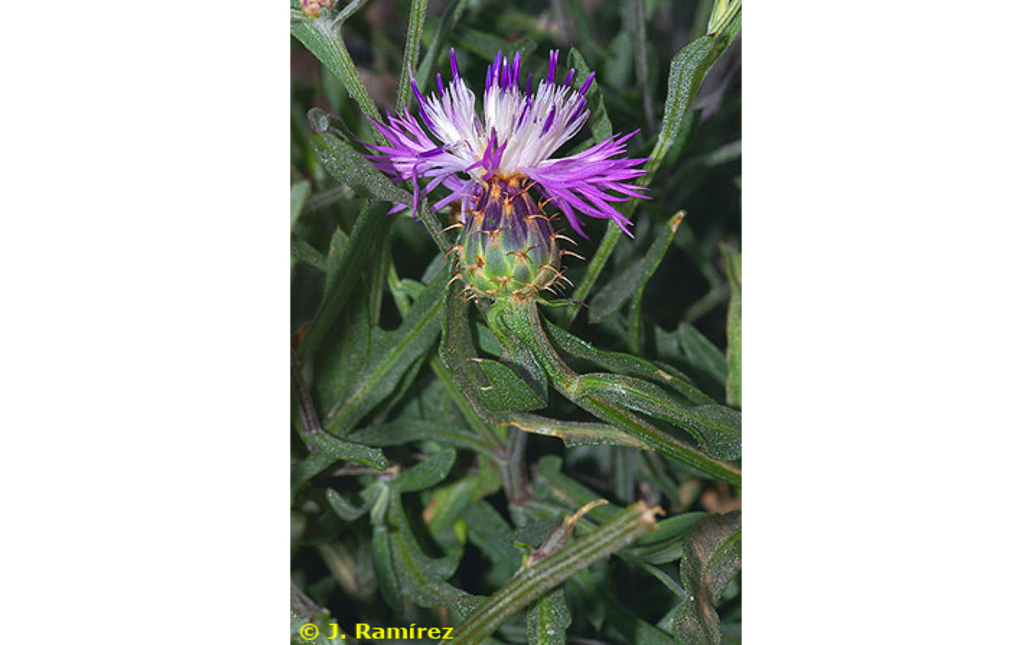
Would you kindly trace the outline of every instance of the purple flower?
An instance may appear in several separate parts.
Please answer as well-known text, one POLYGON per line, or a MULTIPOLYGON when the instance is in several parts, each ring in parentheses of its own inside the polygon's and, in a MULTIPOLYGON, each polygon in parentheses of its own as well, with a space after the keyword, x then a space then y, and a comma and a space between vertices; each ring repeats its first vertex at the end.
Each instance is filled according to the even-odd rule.
MULTIPOLYGON (((438 73, 437 92, 424 97, 413 82, 413 89, 418 100, 419 122, 408 112, 388 116, 386 124, 372 123, 385 137, 389 145, 368 145, 379 154, 368 155, 376 167, 395 176, 395 182, 413 179, 414 190, 412 207, 415 214, 420 193, 429 193, 442 184, 450 193, 432 206, 434 210, 461 199, 464 219, 482 193, 494 183, 516 179, 534 188, 543 199, 557 206, 580 235, 585 235, 578 214, 614 220, 628 236, 631 222, 614 208, 612 203, 643 196, 645 189, 631 181, 647 172, 638 166, 647 159, 625 159, 626 141, 638 131, 614 136, 571 156, 558 158, 551 156, 580 130, 589 115, 585 93, 595 76, 592 72, 579 89, 573 88, 574 70, 570 69, 563 82, 557 78, 558 50, 550 53, 548 74, 532 95, 532 78, 529 73, 521 86, 519 52, 511 62, 500 53, 488 68, 482 118, 475 110, 475 96, 460 76, 453 49, 451 53, 452 81, 446 86, 438 73), (430 179, 423 189, 415 180, 430 179)), ((396 206, 392 212, 405 208, 408 204, 396 206)))

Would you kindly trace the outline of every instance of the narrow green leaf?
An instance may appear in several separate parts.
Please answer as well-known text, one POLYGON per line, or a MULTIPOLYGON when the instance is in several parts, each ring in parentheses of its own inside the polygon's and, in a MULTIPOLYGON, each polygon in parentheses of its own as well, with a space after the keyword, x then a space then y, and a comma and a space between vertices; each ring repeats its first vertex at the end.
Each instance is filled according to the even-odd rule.
POLYGON ((632 298, 628 316, 630 321, 630 346, 632 353, 639 354, 641 311, 642 302, 647 282, 654 274, 665 255, 685 215, 683 210, 676 213, 666 222, 666 226, 661 228, 659 233, 643 259, 644 267, 644 274, 632 298))
POLYGON ((435 453, 412 468, 402 472, 388 484, 397 493, 413 492, 429 488, 444 480, 454 464, 456 457, 456 453, 453 449, 449 448, 435 453))
MULTIPOLYGON (((589 88, 586 94, 587 104, 589 110, 588 125, 592 132, 594 143, 600 143, 613 135, 611 122, 607 114, 601 91, 597 82, 593 83, 589 88)), ((576 48, 571 48, 568 57, 568 64, 576 70, 577 78, 584 80, 593 71, 581 54, 576 48)))
POLYGON ((293 231, 302 212, 303 207, 309 196, 311 191, 311 183, 306 180, 295 183, 291 187, 290 199, 291 207, 291 231, 293 231))
POLYGON ((387 332, 374 328, 370 361, 365 367, 364 374, 356 389, 344 399, 334 404, 323 421, 327 430, 335 434, 346 434, 380 402, 395 393, 395 388, 415 362, 421 360, 432 347, 440 331, 440 312, 443 300, 444 288, 448 278, 447 272, 439 271, 422 295, 415 301, 400 328, 387 332))
POLYGON ((649 160, 645 166, 647 170, 653 171, 659 167, 681 130, 685 126, 691 103, 705 75, 715 58, 716 45, 713 37, 703 36, 685 46, 672 60, 668 81, 668 90, 660 133, 649 160))
POLYGON ((425 493, 422 497, 425 504, 422 518, 435 542, 450 556, 454 557, 457 562, 462 556, 468 528, 462 517, 470 506, 498 491, 501 481, 494 469, 485 466, 484 460, 480 460, 479 467, 459 479, 435 487, 429 494, 425 493))
POLYGON ((646 562, 653 564, 662 564, 680 558, 683 553, 684 538, 689 530, 697 523, 710 515, 703 512, 689 512, 665 519, 659 522, 657 531, 641 539, 632 547, 628 549, 627 553, 646 562))
POLYGON ((362 82, 357 70, 341 37, 339 25, 328 16, 314 19, 303 17, 296 21, 292 21, 290 27, 292 35, 296 38, 314 55, 319 59, 344 86, 350 95, 358 104, 361 110, 370 118, 379 119, 379 114, 365 86, 362 82))
POLYGON ((295 233, 291 233, 291 255, 312 267, 325 273, 328 269, 326 258, 307 242, 295 233))
MULTIPOLYGON (((516 330, 508 330, 506 326, 512 322, 521 322, 521 319, 501 314, 503 308, 492 308, 488 313, 488 319, 489 327, 503 349, 502 358, 508 368, 514 372, 543 404, 536 407, 522 409, 537 409, 548 403, 548 381, 546 371, 530 348, 518 340, 521 332, 516 330)), ((495 369, 495 375, 502 376, 499 371, 495 369)))
POLYGON ((510 410, 517 411, 524 411, 540 409, 547 405, 547 399, 532 390, 529 385, 504 364, 490 359, 480 359, 476 362, 484 372, 490 383, 489 389, 481 390, 480 396, 485 406, 491 409, 502 411, 510 410))
POLYGON ((349 237, 336 232, 331 239, 330 249, 327 259, 327 278, 323 296, 297 352, 299 362, 304 363, 321 343, 334 325, 345 306, 351 299, 361 271, 376 248, 385 243, 389 222, 384 216, 386 205, 382 203, 370 203, 361 211, 349 237))
POLYGON ((373 564, 376 575, 377 585, 381 594, 389 607, 396 612, 401 612, 403 607, 401 600, 401 589, 402 585, 391 553, 391 530, 385 525, 376 525, 373 530, 372 545, 373 564))
POLYGON ((677 370, 669 366, 659 367, 636 356, 622 353, 599 350, 589 343, 555 325, 549 324, 547 330, 549 338, 554 341, 559 349, 572 355, 617 372, 648 379, 654 382, 671 387, 691 402, 696 404, 717 403, 693 384, 689 378, 677 370))
POLYGON ((675 330, 682 354, 681 358, 685 361, 688 372, 701 385, 706 387, 708 391, 723 391, 728 372, 727 360, 725 356, 709 339, 693 326, 687 323, 683 323, 675 330))
POLYGON ((426 15, 428 0, 413 0, 410 11, 402 69, 399 77, 398 94, 396 108, 399 113, 407 109, 412 95, 411 79, 417 64, 420 46, 426 15))
POLYGON ((687 465, 701 473, 737 486, 741 486, 741 474, 739 469, 729 464, 714 459, 680 437, 662 431, 629 411, 624 402, 612 400, 612 395, 587 393, 573 399, 579 405, 601 419, 617 426, 637 436, 657 451, 687 465))
POLYGON ((599 289, 589 305, 590 323, 596 323, 602 321, 616 313, 622 304, 628 300, 645 278, 645 272, 644 257, 630 266, 627 270, 621 271, 609 282, 599 289))
MULTIPOLYGON (((705 454, 683 438, 661 430, 637 416, 628 407, 629 401, 621 400, 619 391, 603 387, 592 389, 593 382, 589 379, 587 388, 581 386, 581 376, 571 370, 556 353, 542 327, 536 305, 532 302, 520 303, 498 300, 492 306, 489 322, 505 320, 504 329, 509 331, 534 353, 535 359, 547 369, 549 380, 556 389, 573 403, 604 421, 635 435, 656 450, 689 466, 704 474, 735 485, 741 485, 741 474, 738 468, 715 459, 705 454)), ((640 381, 647 386, 652 384, 640 381)))
POLYGON ((534 49, 534 42, 524 40, 514 43, 493 34, 469 27, 465 27, 460 24, 453 28, 452 39, 459 48, 476 55, 487 61, 493 61, 496 55, 500 51, 511 60, 517 51, 521 50, 526 54, 534 49))
POLYGON ((430 15, 425 21, 429 31, 432 27, 433 39, 428 49, 427 55, 419 66, 416 76, 417 85, 421 88, 426 87, 441 55, 445 42, 461 16, 463 10, 469 0, 451 0, 439 19, 430 15))
POLYGON ((741 255, 725 244, 720 246, 724 259, 731 292, 727 326, 728 342, 727 358, 728 374, 726 382, 727 398, 728 405, 741 408, 742 402, 741 396, 742 376, 742 326, 741 255))
MULTIPOLYGON (((632 317, 640 316, 640 303, 647 281, 652 277, 666 253, 676 231, 685 215, 684 211, 679 211, 667 222, 665 227, 661 227, 657 236, 643 257, 631 265, 630 269, 622 271, 610 282, 598 292, 592 301, 589 309, 591 322, 598 322, 615 313, 624 302, 634 296, 636 304, 632 309, 632 317)), ((631 339, 633 344, 638 344, 631 339)))
POLYGON ((352 188, 357 194, 395 203, 411 203, 411 195, 396 186, 364 157, 354 149, 341 130, 335 126, 335 117, 320 109, 314 108, 308 113, 311 130, 311 144, 318 158, 327 171, 338 181, 352 188))
POLYGON ((604 610, 606 624, 622 636, 626 642, 636 645, 676 645, 675 639, 659 628, 643 620, 627 608, 625 604, 608 591, 602 590, 594 595, 594 602, 603 601, 599 604, 604 610))
POLYGON ((572 623, 572 619, 566 603, 563 587, 559 586, 551 592, 547 593, 531 606, 527 614, 527 636, 529 645, 566 645, 566 630, 572 623))
POLYGON ((489 387, 490 383, 482 370, 477 368, 475 362, 477 356, 469 320, 469 304, 464 299, 459 285, 453 284, 447 289, 441 345, 439 353, 440 361, 431 363, 435 366, 435 372, 452 394, 453 400, 462 412, 464 419, 484 440, 497 449, 502 449, 503 445, 494 431, 502 415, 484 406, 479 397, 482 388, 489 387))
POLYGON ((506 577, 513 575, 520 566, 521 554, 513 545, 511 541, 513 530, 506 520, 487 501, 478 501, 467 508, 463 516, 468 525, 470 542, 482 551, 493 564, 504 569, 506 577))
POLYGON ((738 459, 741 454, 741 415, 738 411, 719 405, 690 406, 653 384, 636 378, 613 374, 590 374, 581 376, 578 382, 578 392, 613 402, 667 421, 691 432, 705 453, 718 459, 738 459))
POLYGON ((714 515, 697 523, 685 539, 681 568, 682 583, 690 595, 678 610, 674 621, 676 635, 683 645, 721 645, 720 619, 716 609, 716 605, 728 584, 741 568, 741 515, 738 511, 724 515, 714 515))
POLYGON ((590 565, 632 544, 639 538, 656 529, 655 514, 642 502, 637 502, 595 530, 559 549, 556 553, 525 569, 478 607, 455 629, 451 645, 478 645, 520 610, 590 565))
POLYGON ((371 499, 360 507, 356 507, 346 500, 340 493, 335 490, 328 488, 326 492, 327 501, 331 509, 342 519, 349 522, 357 519, 369 511, 372 507, 373 499, 371 499))
POLYGON ((452 575, 458 564, 458 558, 431 558, 423 552, 409 525, 397 490, 392 495, 388 516, 390 528, 389 539, 391 560, 398 578, 400 594, 421 607, 432 607, 451 606, 470 595, 448 583, 443 579, 452 575))
MULTIPOLYGON (((648 172, 638 179, 638 185, 649 186, 656 171, 672 148, 682 130, 689 124, 691 103, 706 73, 729 43, 726 34, 720 37, 703 36, 690 43, 677 54, 672 62, 669 75, 663 122, 655 144, 649 158, 644 167, 648 172)), ((573 300, 585 301, 623 232, 615 222, 610 220, 605 234, 572 296, 573 300)), ((629 218, 640 200, 630 199, 617 210, 629 218)), ((579 310, 572 307, 560 322, 563 327, 569 327, 579 310)), ((740 11, 736 23, 740 28, 740 11)))
POLYGON ((368 465, 380 470, 387 468, 388 462, 382 451, 377 448, 372 448, 364 445, 338 439, 325 433, 319 433, 312 436, 312 440, 316 447, 339 460, 348 461, 354 461, 368 465))
POLYGON ((321 451, 311 454, 296 465, 291 471, 291 498, 292 504, 301 489, 307 482, 337 461, 337 458, 328 451, 321 451))
MULTIPOLYGON (((581 508, 599 498, 599 494, 562 472, 562 459, 554 455, 546 455, 539 460, 537 466, 540 487, 539 493, 562 503, 572 509, 581 508)), ((596 521, 609 521, 619 513, 620 507, 612 503, 593 507, 588 513, 587 517, 596 521)))
POLYGON ((651 448, 636 437, 605 423, 570 421, 560 420, 524 413, 514 413, 505 420, 507 424, 529 433, 555 437, 561 439, 567 447, 590 445, 616 445, 651 450, 651 448))
POLYGON ((349 435, 349 439, 356 442, 378 447, 399 445, 432 440, 452 447, 473 450, 486 456, 493 456, 489 446, 478 436, 454 423, 424 419, 400 419, 389 423, 365 428, 349 435))

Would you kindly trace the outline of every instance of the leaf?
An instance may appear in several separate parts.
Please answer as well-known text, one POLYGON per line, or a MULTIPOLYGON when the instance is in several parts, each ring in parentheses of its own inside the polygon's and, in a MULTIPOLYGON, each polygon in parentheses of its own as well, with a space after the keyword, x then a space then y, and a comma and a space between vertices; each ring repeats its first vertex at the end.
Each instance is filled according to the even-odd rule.
POLYGON ((311 191, 311 183, 306 180, 295 183, 291 187, 290 199, 291 209, 291 231, 293 231, 299 219, 304 205, 311 191))
POLYGON ((311 438, 316 447, 339 460, 348 461, 356 461, 371 466, 380 470, 387 468, 388 462, 382 451, 376 448, 372 448, 359 444, 341 440, 324 433, 314 433, 311 438))
POLYGON ((716 609, 716 605, 728 584, 741 568, 741 515, 738 511, 724 515, 714 515, 699 522, 685 539, 681 567, 681 581, 690 595, 678 610, 674 620, 675 632, 680 642, 686 645, 719 645, 721 641, 720 619, 716 609))
POLYGON ((487 501, 478 501, 467 508, 463 516, 468 526, 470 542, 480 549, 494 565, 503 569, 505 577, 511 577, 520 566, 521 554, 513 545, 511 541, 513 530, 506 520, 487 501))
MULTIPOLYGON (((588 124, 592 132, 594 143, 600 143, 612 136, 612 124, 607 114, 601 91, 597 82, 593 83, 586 92, 587 106, 589 111, 588 124)), ((577 76, 582 82, 593 71, 576 48, 571 47, 568 57, 568 64, 576 70, 577 76)))
POLYGON ((716 50, 715 39, 709 36, 703 36, 686 45, 672 60, 668 80, 668 90, 661 129, 649 160, 645 166, 647 170, 654 171, 659 167, 684 125, 693 99, 707 71, 715 59, 713 55, 716 50))
POLYGON ((389 607, 396 612, 402 611, 401 592, 401 582, 392 556, 391 531, 386 525, 376 525, 373 530, 372 545, 373 563, 378 587, 384 599, 389 607))
POLYGON ((291 233, 290 245, 291 249, 291 256, 324 273, 328 271, 326 258, 307 242, 295 233, 291 233))
MULTIPOLYGON (((504 307, 492 307, 488 314, 489 327, 502 348, 502 359, 508 368, 513 371, 543 404, 535 407, 522 409, 538 409, 548 402, 548 380, 546 369, 527 345, 519 340, 528 333, 525 317, 504 315, 504 307), (509 325, 524 325, 523 329, 511 329, 509 325)), ((500 375, 499 371, 495 370, 495 375, 500 375)))
POLYGON ((333 326, 346 304, 350 302, 363 267, 378 247, 385 243, 389 222, 384 215, 387 209, 384 203, 373 203, 363 207, 349 237, 336 231, 331 238, 330 250, 327 259, 327 278, 323 296, 297 352, 299 362, 304 363, 322 342, 333 326))
MULTIPOLYGON (((395 389, 412 365, 423 358, 432 347, 440 331, 440 311, 442 307, 444 288, 448 278, 447 272, 440 270, 413 305, 400 328, 387 332, 377 328, 372 331, 368 356, 356 388, 334 404, 324 419, 324 423, 328 431, 340 435, 347 433, 380 402, 395 393, 395 389)), ((341 365, 339 369, 350 369, 346 363, 341 365)))
POLYGON ((400 595, 423 607, 451 606, 470 595, 448 583, 443 579, 451 576, 458 565, 458 558, 431 558, 423 552, 411 530, 400 500, 399 492, 395 490, 392 495, 388 512, 388 523, 390 528, 387 539, 391 561, 396 578, 400 595))
POLYGON ((551 345, 541 324, 535 302, 522 303, 499 300, 492 304, 488 320, 497 337, 500 330, 511 331, 515 338, 532 352, 535 359, 546 369, 550 382, 566 398, 599 419, 634 435, 656 450, 718 480, 740 486, 741 474, 737 467, 716 460, 705 454, 683 438, 660 429, 649 423, 632 412, 628 405, 634 402, 634 397, 626 397, 622 388, 632 383, 637 389, 653 389, 661 392, 657 386, 639 379, 617 375, 599 375, 579 376, 564 363, 551 345), (622 384, 612 380, 625 379, 622 384))
POLYGON ((460 24, 453 29, 452 39, 456 45, 469 52, 477 55, 487 61, 493 61, 497 53, 501 51, 503 55, 511 60, 517 51, 523 50, 524 56, 534 50, 535 44, 525 39, 515 43, 495 35, 469 27, 465 27, 460 24))
POLYGON ((480 437, 454 423, 429 419, 406 419, 397 420, 386 424, 364 428, 349 435, 349 439, 356 442, 379 447, 400 445, 431 440, 456 448, 470 449, 490 457, 494 455, 480 437))
POLYGON ((525 432, 560 438, 567 447, 590 445, 616 445, 651 450, 651 448, 636 437, 605 423, 570 421, 560 420, 524 413, 514 413, 506 419, 506 423, 525 432))
POLYGON ((627 642, 636 645, 676 645, 676 641, 664 631, 640 618, 631 611, 610 592, 603 590, 594 595, 593 601, 597 603, 601 600, 600 607, 604 608, 605 621, 607 625, 621 635, 627 642))
POLYGON ((410 81, 411 75, 414 71, 419 57, 419 49, 426 15, 428 0, 413 0, 410 12, 402 69, 399 75, 399 83, 396 109, 400 112, 407 110, 412 94, 412 90, 410 81))
POLYGON ((366 513, 371 509, 374 500, 372 498, 360 507, 355 507, 343 497, 340 493, 335 490, 328 488, 326 492, 327 501, 331 509, 342 519, 349 522, 357 519, 366 513))
POLYGON ((357 70, 340 35, 340 27, 325 17, 316 19, 304 18, 290 22, 291 34, 296 38, 331 71, 347 90, 350 96, 358 103, 361 110, 370 118, 379 118, 379 114, 365 86, 362 82, 357 70))
POLYGON ((422 517, 431 536, 447 553, 457 559, 462 556, 462 550, 468 536, 468 527, 462 515, 475 503, 497 492, 501 486, 501 480, 493 468, 488 467, 484 460, 480 460, 480 466, 460 479, 438 486, 428 493, 421 495, 425 503, 422 517))
POLYGON ((640 329, 642 301, 648 280, 652 277, 663 259, 679 227, 685 216, 685 211, 681 210, 676 213, 666 222, 666 226, 661 228, 659 233, 643 259, 644 269, 644 274, 633 295, 628 316, 630 320, 630 348, 633 354, 639 354, 640 340, 640 329))
POLYGON ((435 453, 412 468, 402 472, 388 484, 392 490, 398 493, 414 492, 432 487, 444 479, 454 464, 456 457, 456 453, 451 447, 435 453))
POLYGON ((470 0, 451 0, 439 20, 434 16, 427 16, 425 20, 428 29, 424 33, 424 37, 433 32, 433 39, 429 47, 427 55, 422 61, 416 74, 417 85, 422 88, 426 88, 443 48, 443 44, 461 16, 463 8, 470 0))
POLYGON ((675 233, 685 215, 684 211, 679 211, 667 223, 666 227, 662 228, 644 256, 636 261, 627 269, 620 271, 607 285, 600 289, 592 301, 589 309, 591 323, 603 320, 617 311, 622 304, 634 295, 636 304, 632 316, 640 315, 640 303, 647 281, 652 277, 667 251, 675 233))
POLYGON ((715 393, 723 390, 728 371, 727 361, 725 356, 710 340, 691 324, 683 323, 678 326, 675 333, 681 352, 680 359, 684 361, 689 375, 705 389, 715 393))
POLYGON ((590 361, 597 365, 617 372, 648 379, 654 382, 671 387, 691 402, 696 404, 717 403, 692 383, 688 377, 675 369, 667 366, 662 368, 634 355, 597 349, 591 344, 555 325, 549 324, 547 328, 548 335, 558 348, 576 357, 590 361))
POLYGON ((650 509, 642 502, 638 502, 586 535, 564 546, 552 555, 523 570, 476 609, 455 629, 451 645, 479 645, 517 612, 590 565, 624 548, 656 528, 654 509, 650 509))
POLYGON ((733 409, 717 405, 691 406, 651 383, 627 376, 601 373, 581 376, 578 382, 578 392, 606 400, 672 423, 692 433, 705 453, 718 459, 737 459, 741 452, 741 414, 733 409))
MULTIPOLYGON (((599 495, 576 480, 562 473, 562 459, 554 455, 546 455, 539 460, 537 464, 538 477, 535 482, 538 494, 557 500, 572 509, 581 508, 600 498, 599 495)), ((621 510, 619 506, 610 504, 593 507, 588 513, 588 517, 596 521, 604 521, 609 520, 616 516, 621 510)))
POLYGON ((742 404, 741 396, 742 378, 742 328, 741 318, 742 314, 741 273, 741 255, 725 244, 720 246, 725 262, 725 269, 729 280, 731 292, 727 326, 728 342, 727 358, 728 372, 726 383, 728 405, 740 408, 742 404))
POLYGON ((547 404, 547 400, 530 388, 525 381, 514 374, 512 370, 500 362, 488 359, 478 359, 476 362, 484 372, 490 383, 489 389, 480 390, 480 397, 486 407, 495 410, 529 411, 544 408, 547 404))
POLYGON ((739 468, 711 457, 680 437, 662 430, 640 418, 629 410, 626 398, 622 401, 619 391, 606 391, 599 392, 586 392, 575 398, 577 404, 597 417, 635 435, 655 450, 690 467, 699 473, 737 486, 741 486, 741 473, 739 468))
POLYGON ((341 130, 335 126, 336 118, 319 108, 313 108, 308 114, 311 131, 311 144, 320 162, 335 179, 353 189, 357 194, 395 203, 411 203, 411 195, 396 186, 364 157, 352 147, 341 130))
POLYGON ((662 520, 658 524, 658 530, 640 540, 632 547, 628 548, 628 553, 641 560, 653 564, 662 564, 681 557, 683 552, 683 545, 686 534, 695 524, 710 515, 703 512, 691 512, 678 515, 662 520))
POLYGON ((617 273, 612 280, 603 286, 596 294, 589 305, 590 322, 595 323, 604 320, 617 312, 619 308, 636 290, 638 286, 645 278, 645 270, 643 259, 639 259, 628 268, 617 273))
POLYGON ((306 483, 336 461, 336 457, 328 451, 321 451, 311 454, 294 466, 291 472, 291 503, 295 501, 297 494, 306 483))
POLYGON ((543 596, 533 604, 527 614, 527 637, 529 645, 566 645, 566 630, 572 623, 572 619, 566 603, 563 587, 561 586, 543 596))

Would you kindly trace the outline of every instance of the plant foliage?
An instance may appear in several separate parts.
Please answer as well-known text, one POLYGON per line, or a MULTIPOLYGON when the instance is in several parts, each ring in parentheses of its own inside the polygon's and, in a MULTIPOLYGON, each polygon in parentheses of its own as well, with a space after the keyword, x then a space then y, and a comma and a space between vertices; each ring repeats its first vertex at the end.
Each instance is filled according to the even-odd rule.
POLYGON ((452 643, 558 643, 711 644, 740 642, 741 571, 742 285, 740 242, 740 2, 629 1, 612 3, 388 0, 292 2, 291 270, 292 274, 291 643, 330 643, 334 627, 355 640, 355 626, 453 628, 452 643), (393 203, 411 203, 412 185, 392 182, 363 156, 382 136, 368 121, 413 104, 410 80, 428 90, 452 50, 473 85, 498 52, 520 55, 537 78, 547 68, 548 50, 560 49, 579 78, 598 72, 588 93, 588 127, 564 149, 574 150, 638 128, 628 154, 649 159, 639 184, 649 188, 649 199, 622 201, 618 209, 634 223, 632 240, 611 220, 591 220, 575 251, 584 259, 563 258, 570 288, 546 299, 470 299, 451 278, 457 212, 428 208, 387 215, 393 203))

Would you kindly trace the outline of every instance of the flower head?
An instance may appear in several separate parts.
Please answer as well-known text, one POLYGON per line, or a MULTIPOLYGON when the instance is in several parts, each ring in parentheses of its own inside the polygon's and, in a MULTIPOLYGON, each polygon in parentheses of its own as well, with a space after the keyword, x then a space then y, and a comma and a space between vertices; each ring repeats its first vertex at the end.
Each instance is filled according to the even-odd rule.
POLYGON ((530 73, 521 81, 519 52, 511 62, 499 52, 487 71, 482 117, 475 110, 475 96, 460 76, 453 49, 451 56, 452 81, 446 85, 437 75, 437 92, 424 96, 412 82, 418 105, 419 121, 407 111, 388 117, 386 124, 373 123, 387 141, 387 145, 368 145, 378 153, 368 156, 379 169, 394 175, 397 181, 413 179, 413 212, 421 195, 442 185, 450 192, 432 206, 434 210, 461 199, 464 221, 494 185, 519 183, 559 209, 578 233, 585 235, 578 214, 614 220, 628 235, 631 222, 613 207, 612 203, 643 196, 644 188, 630 181, 646 172, 638 166, 646 159, 625 159, 626 141, 638 131, 614 136, 569 157, 552 158, 559 148, 577 134, 588 118, 586 92, 595 76, 592 72, 579 88, 573 87, 574 70, 570 69, 564 80, 557 77, 558 51, 550 52, 548 73, 532 94, 533 80, 530 73), (416 179, 430 179, 422 190, 416 179))

